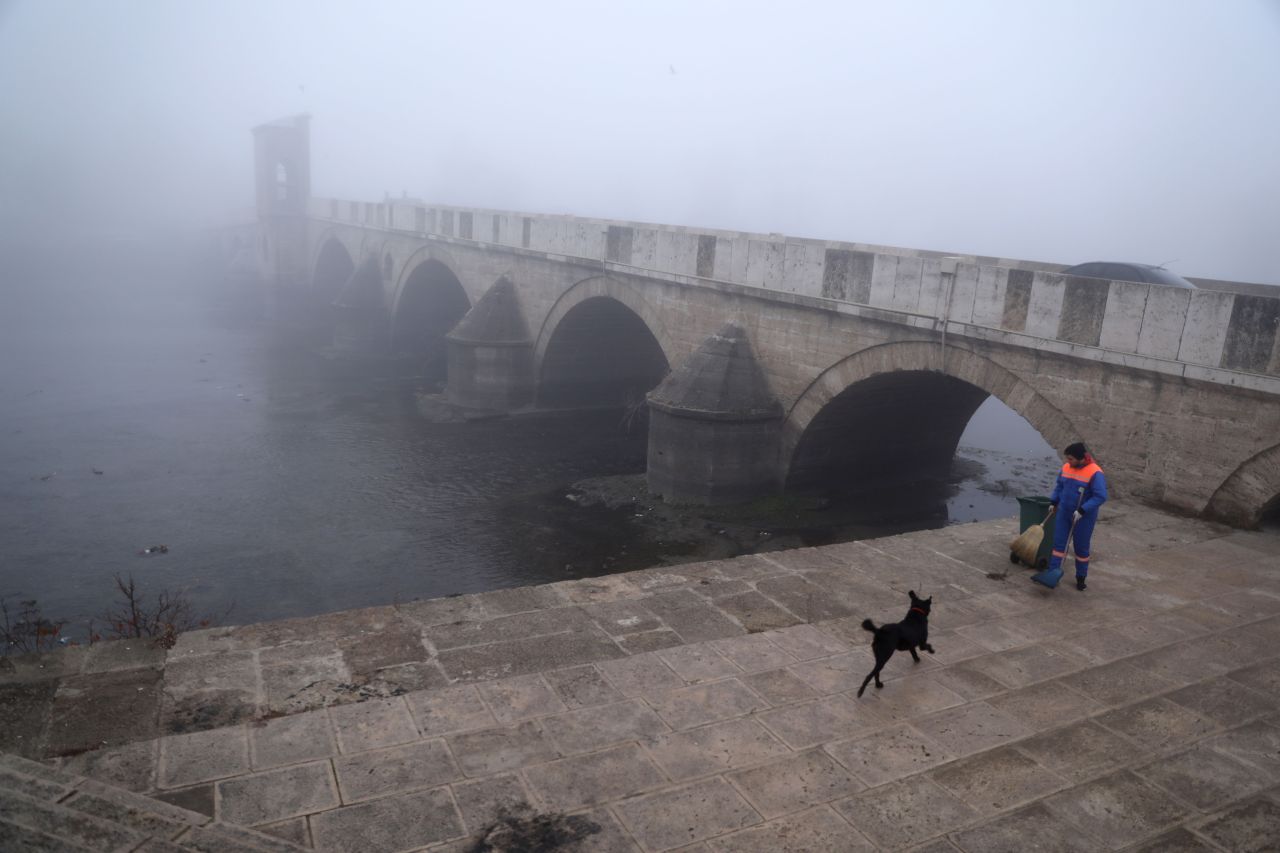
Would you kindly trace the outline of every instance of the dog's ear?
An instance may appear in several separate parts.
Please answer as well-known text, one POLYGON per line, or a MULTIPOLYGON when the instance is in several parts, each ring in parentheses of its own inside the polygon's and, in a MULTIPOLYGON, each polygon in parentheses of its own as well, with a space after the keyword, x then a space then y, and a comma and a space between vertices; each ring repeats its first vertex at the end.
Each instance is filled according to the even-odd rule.
POLYGON ((909 590, 908 594, 912 601, 918 601, 918 596, 914 590, 909 590))

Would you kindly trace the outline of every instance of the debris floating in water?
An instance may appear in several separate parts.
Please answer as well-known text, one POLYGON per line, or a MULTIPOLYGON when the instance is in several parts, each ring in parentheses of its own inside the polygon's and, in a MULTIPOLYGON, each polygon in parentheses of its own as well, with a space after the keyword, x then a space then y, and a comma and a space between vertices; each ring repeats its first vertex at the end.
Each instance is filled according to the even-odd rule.
POLYGON ((139 552, 141 555, 162 554, 168 553, 168 546, 161 544, 159 545, 154 545, 143 549, 139 552))

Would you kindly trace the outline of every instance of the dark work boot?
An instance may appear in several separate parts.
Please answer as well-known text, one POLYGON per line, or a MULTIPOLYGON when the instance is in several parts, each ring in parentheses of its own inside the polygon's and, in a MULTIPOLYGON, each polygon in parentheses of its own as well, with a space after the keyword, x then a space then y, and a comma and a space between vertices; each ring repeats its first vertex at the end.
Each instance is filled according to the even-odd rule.
POLYGON ((1076 576, 1076 589, 1079 591, 1085 591, 1087 588, 1086 580, 1085 576, 1076 576))

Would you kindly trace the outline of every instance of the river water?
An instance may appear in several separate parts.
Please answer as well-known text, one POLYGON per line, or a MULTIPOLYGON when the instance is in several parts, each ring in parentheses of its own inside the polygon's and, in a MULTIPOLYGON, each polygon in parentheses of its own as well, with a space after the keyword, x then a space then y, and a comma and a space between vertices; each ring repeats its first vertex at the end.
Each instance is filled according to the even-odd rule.
POLYGON ((437 424, 421 417, 417 380, 324 357, 277 341, 268 325, 231 311, 199 288, 148 274, 105 279, 89 274, 33 284, 9 277, 0 325, 0 594, 10 603, 36 598, 47 617, 71 620, 71 631, 112 604, 114 574, 132 575, 144 592, 183 590, 197 612, 240 623, 609 573, 663 563, 868 536, 1015 514, 1017 494, 1041 492, 1053 481, 1053 452, 1022 420, 991 400, 975 415, 951 474, 933 484, 915 484, 874 501, 786 507, 778 517, 695 515, 674 523, 642 495, 644 431, 626 431, 617 412, 437 424), (639 491, 634 504, 593 503, 583 481, 639 491), (140 551, 163 543, 168 553, 145 555, 140 551))

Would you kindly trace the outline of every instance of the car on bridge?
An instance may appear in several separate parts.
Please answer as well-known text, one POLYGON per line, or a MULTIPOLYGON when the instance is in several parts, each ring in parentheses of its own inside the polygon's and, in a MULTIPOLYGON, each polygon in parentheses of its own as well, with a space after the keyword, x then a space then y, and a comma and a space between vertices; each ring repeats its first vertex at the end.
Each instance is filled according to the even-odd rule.
POLYGON ((1155 284, 1194 290, 1195 285, 1161 266, 1124 262, 1087 262, 1070 267, 1062 271, 1062 274, 1111 280, 1155 284))

